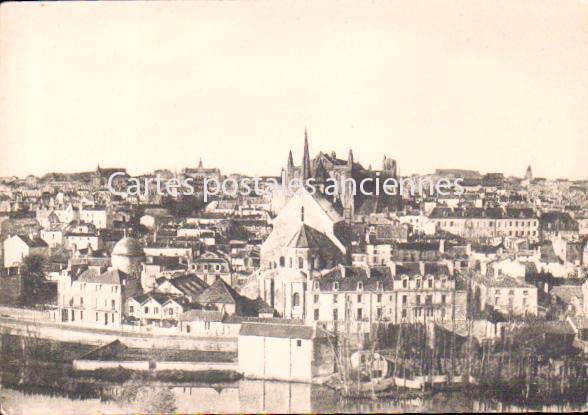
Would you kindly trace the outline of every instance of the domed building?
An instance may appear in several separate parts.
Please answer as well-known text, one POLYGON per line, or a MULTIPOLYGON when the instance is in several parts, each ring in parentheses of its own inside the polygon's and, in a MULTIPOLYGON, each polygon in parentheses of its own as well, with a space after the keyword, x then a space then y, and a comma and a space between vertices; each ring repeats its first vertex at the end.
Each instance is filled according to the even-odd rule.
POLYGON ((111 259, 112 267, 130 275, 140 276, 141 272, 141 263, 144 259, 145 255, 144 254, 143 248, 140 243, 136 239, 129 237, 125 237, 117 242, 114 247, 112 252, 111 259))

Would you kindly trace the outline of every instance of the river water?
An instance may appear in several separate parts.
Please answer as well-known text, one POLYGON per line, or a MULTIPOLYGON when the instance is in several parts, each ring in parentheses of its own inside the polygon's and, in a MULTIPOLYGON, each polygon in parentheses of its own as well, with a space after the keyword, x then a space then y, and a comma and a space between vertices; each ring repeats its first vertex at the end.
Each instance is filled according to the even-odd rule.
POLYGON ((366 400, 362 401, 341 399, 336 392, 326 387, 297 383, 265 381, 242 380, 233 383, 218 385, 185 385, 153 384, 145 395, 138 396, 132 402, 122 402, 116 399, 68 397, 53 395, 48 391, 31 393, 7 388, 0 389, 0 402, 7 415, 40 415, 59 414, 68 415, 161 412, 168 411, 182 413, 259 413, 380 412, 466 412, 489 411, 534 411, 541 410, 546 412, 577 411, 588 410, 588 405, 571 405, 567 404, 535 407, 528 407, 503 404, 494 400, 467 397, 462 393, 439 393, 425 398, 405 399, 401 400, 385 399, 376 401, 366 400), (152 397, 159 395, 159 406, 149 406, 148 401, 153 401, 152 397))

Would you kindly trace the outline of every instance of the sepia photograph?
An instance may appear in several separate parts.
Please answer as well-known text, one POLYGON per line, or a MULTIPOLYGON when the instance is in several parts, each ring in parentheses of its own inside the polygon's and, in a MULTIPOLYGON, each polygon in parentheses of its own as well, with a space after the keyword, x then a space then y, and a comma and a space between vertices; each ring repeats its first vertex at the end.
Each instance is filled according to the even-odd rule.
POLYGON ((0 3, 0 415, 430 413, 588 412, 588 0, 188 0, 184 1, 9 1, 0 3))

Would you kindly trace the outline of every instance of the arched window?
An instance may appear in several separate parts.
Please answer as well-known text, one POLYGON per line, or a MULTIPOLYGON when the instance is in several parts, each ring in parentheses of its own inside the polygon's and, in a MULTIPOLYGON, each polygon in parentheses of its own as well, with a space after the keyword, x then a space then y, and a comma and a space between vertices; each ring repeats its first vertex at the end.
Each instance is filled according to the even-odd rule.
POLYGON ((279 260, 280 267, 285 267, 285 257, 283 256, 281 256, 279 260))
POLYGON ((299 293, 294 293, 292 299, 292 306, 295 307, 300 305, 300 297, 299 293))
POLYGON ((304 261, 302 257, 299 257, 298 260, 298 268, 301 269, 304 267, 304 261))

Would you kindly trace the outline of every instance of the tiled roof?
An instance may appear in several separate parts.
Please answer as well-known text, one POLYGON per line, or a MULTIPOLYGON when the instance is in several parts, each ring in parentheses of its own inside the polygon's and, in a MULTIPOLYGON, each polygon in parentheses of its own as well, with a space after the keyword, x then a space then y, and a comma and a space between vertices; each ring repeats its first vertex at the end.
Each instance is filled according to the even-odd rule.
POLYGON ((37 247, 41 248, 48 247, 47 243, 41 239, 39 238, 30 238, 26 235, 19 234, 18 236, 28 247, 33 248, 37 248, 37 247))
POLYGON ((79 280, 81 282, 93 283, 110 284, 122 284, 123 280, 128 279, 129 275, 117 269, 110 269, 103 273, 99 273, 93 269, 88 269, 81 274, 80 273, 79 280))
POLYGON ((159 303, 161 305, 163 305, 169 301, 174 301, 180 304, 184 303, 179 299, 171 294, 163 293, 155 291, 151 291, 149 292, 132 297, 136 301, 140 304, 143 304, 147 302, 152 299, 159 303))
POLYGON ((333 249, 338 251, 338 249, 326 235, 308 225, 303 223, 288 243, 288 247, 295 248, 324 249, 333 249))
POLYGON ((236 304, 239 297, 239 294, 224 281, 219 277, 211 286, 207 288, 198 296, 197 301, 203 304, 236 304))
POLYGON ((268 323, 259 323, 243 322, 239 334, 241 336, 253 336, 279 338, 296 339, 312 339, 314 335, 314 329, 310 326, 289 324, 285 324, 276 322, 268 323))
POLYGON ((219 311, 211 310, 190 310, 181 314, 179 318, 182 321, 196 321, 215 322, 219 322, 223 320, 223 312, 219 311))
MULTIPOLYGON (((191 274, 181 274, 167 281, 172 285, 180 291, 185 295, 189 296, 194 297, 200 294, 208 288, 208 284, 202 280, 194 274, 190 273, 191 274)), ((162 280, 161 283, 165 281, 162 280)))
POLYGON ((556 286, 551 289, 550 293, 554 295, 566 303, 570 303, 574 296, 575 297, 583 300, 583 292, 581 286, 569 285, 559 285, 561 286, 556 286))

